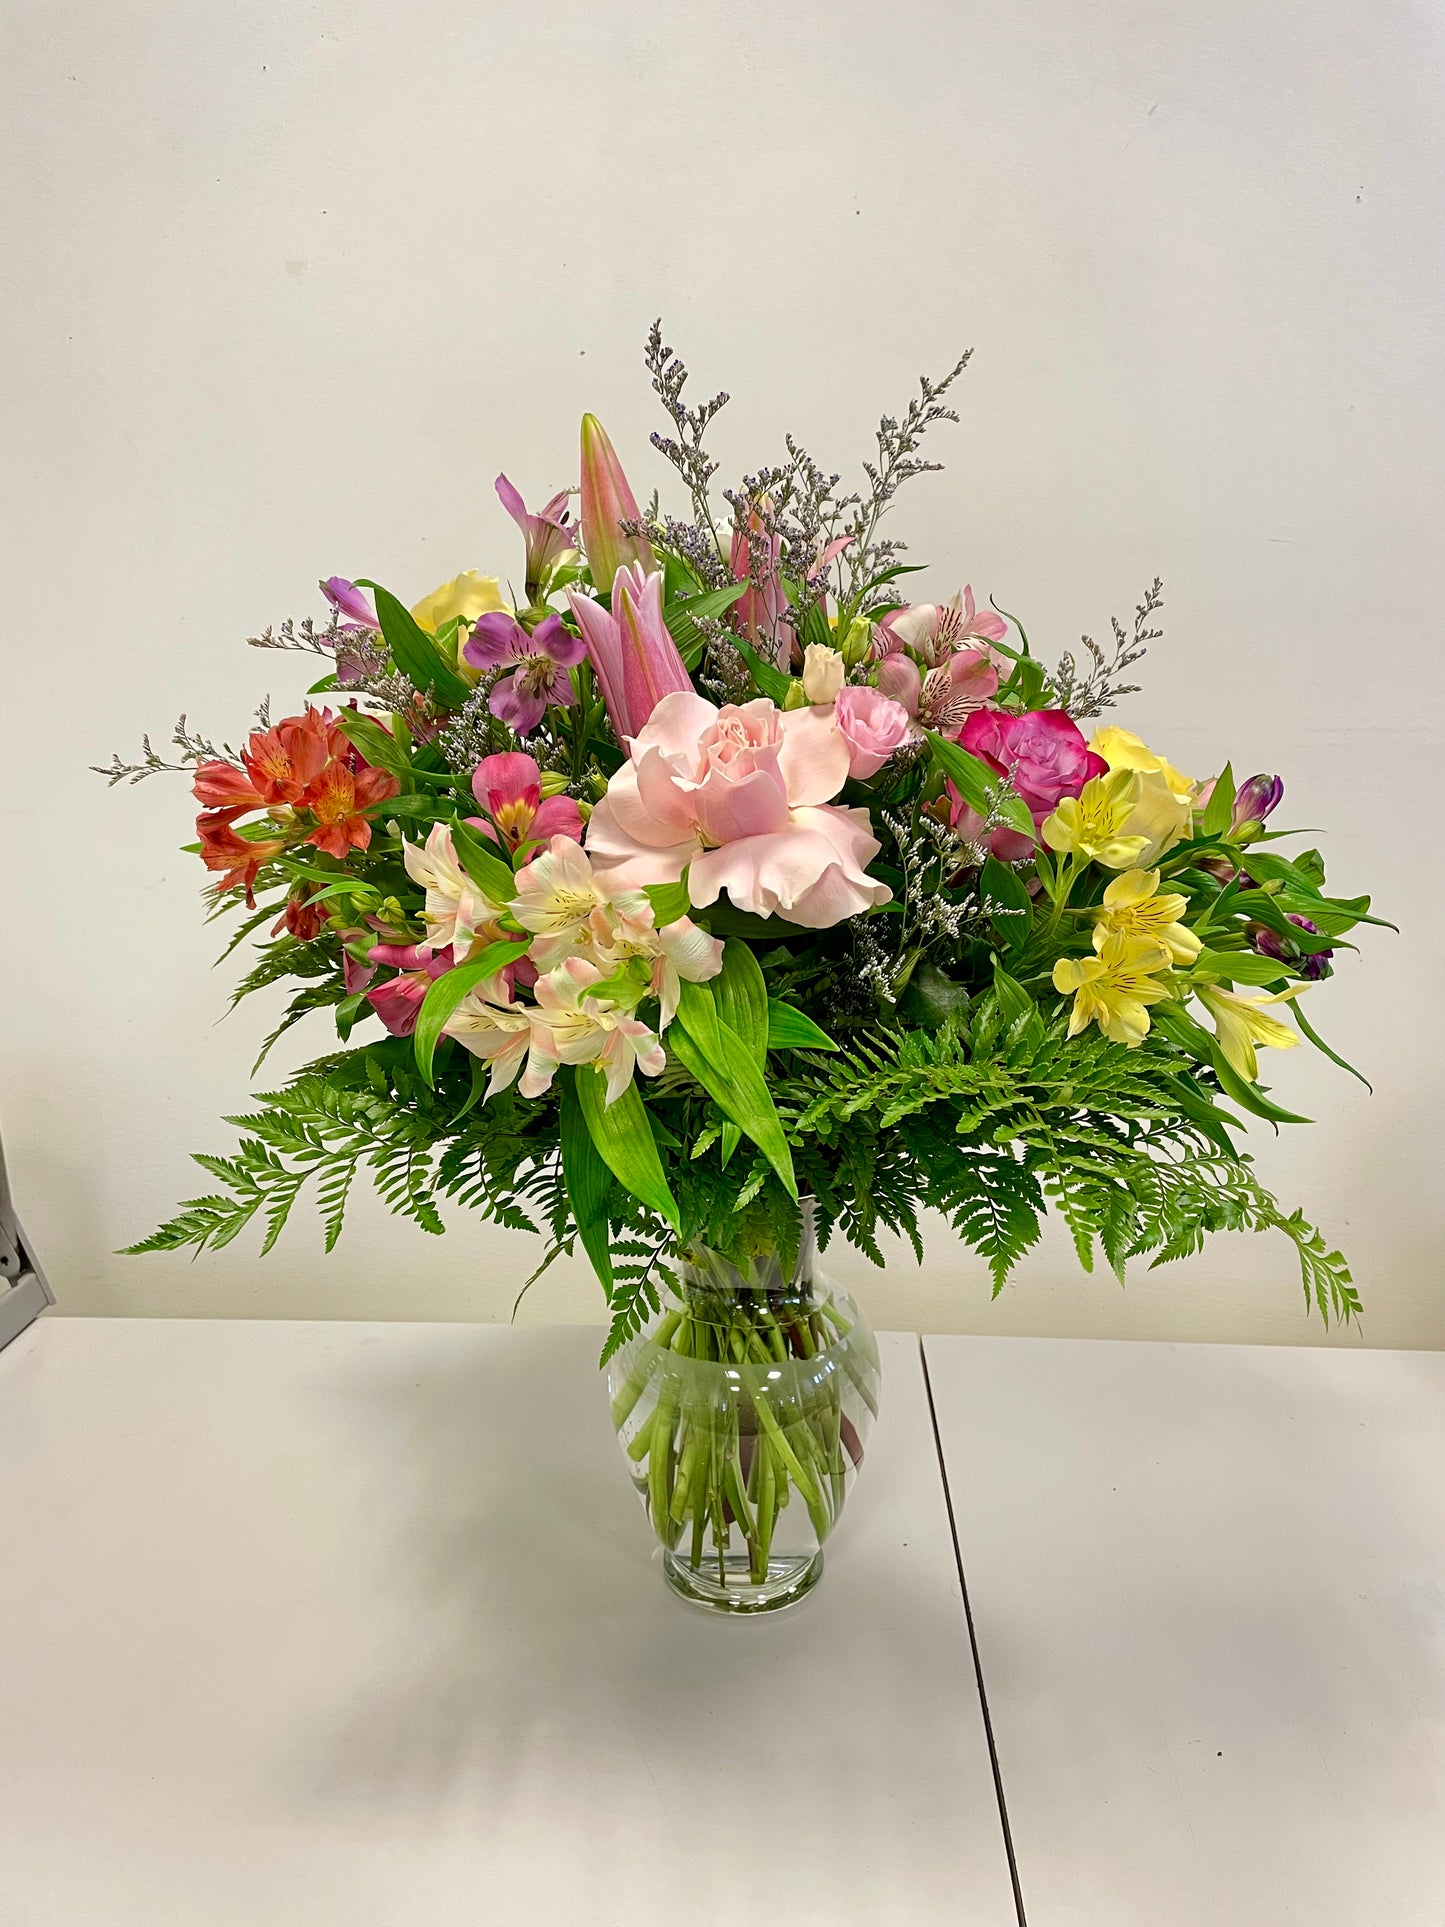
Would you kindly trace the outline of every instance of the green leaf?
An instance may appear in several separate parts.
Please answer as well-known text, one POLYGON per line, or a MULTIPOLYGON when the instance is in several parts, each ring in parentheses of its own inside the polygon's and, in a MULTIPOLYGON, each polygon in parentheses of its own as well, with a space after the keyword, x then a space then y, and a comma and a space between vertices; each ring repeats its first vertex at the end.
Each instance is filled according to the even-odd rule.
POLYGON ((461 1000, 480 983, 525 954, 530 939, 492 943, 475 958, 455 967, 432 981, 418 1015, 413 1041, 417 1065, 428 1084, 433 1083, 433 1060, 436 1046, 445 1024, 461 1000))
POLYGON ((765 662, 747 640, 738 634, 729 638, 747 665, 758 690, 780 708, 785 707, 792 679, 774 666, 765 662))
POLYGON ((577 1066, 574 1075, 575 1091, 592 1141, 609 1169, 624 1188, 680 1231, 680 1213, 667 1183, 648 1113, 634 1081, 612 1105, 606 1103, 605 1075, 593 1066, 577 1066))
POLYGON ((1191 975, 1206 980, 1241 983, 1264 987, 1286 980, 1290 973, 1280 961, 1249 951, 1232 951, 1224 952, 1203 949, 1191 965, 1191 975))
POLYGON ((1038 1014, 1037 1006, 1023 986, 1005 972, 995 959, 993 969, 994 991, 1005 1026, 1010 1026, 1038 1014))
POLYGON ((1272 1123, 1306 1123, 1310 1120, 1274 1104, 1257 1084, 1245 1082, 1229 1063, 1213 1034, 1205 1029, 1177 1003, 1165 1002, 1154 1006, 1151 1012, 1152 1021, 1165 1035, 1200 1062, 1211 1064, 1226 1097, 1241 1108, 1272 1123))
POLYGON ((334 1009, 336 1027, 339 1037, 346 1041, 359 1017, 368 1013, 370 1009, 364 989, 348 995, 334 1009))
POLYGON ((368 762, 396 777, 404 794, 414 791, 416 787, 410 761, 405 752, 375 719, 359 711, 343 708, 336 715, 337 726, 368 762))
POLYGON ((456 821, 449 825, 454 846, 459 860, 469 876, 491 903, 502 905, 511 902, 516 894, 515 878, 510 866, 498 852, 499 847, 481 836, 464 822, 456 821))
POLYGON ((979 889, 984 912, 989 918, 995 930, 1009 949, 1020 949, 1027 939, 1032 917, 1031 902, 1023 878, 991 855, 987 859, 980 874, 979 889))
POLYGON ((1228 762, 1217 779, 1208 804, 1200 819, 1198 831, 1202 838, 1221 838, 1231 826, 1236 792, 1231 766, 1228 762))
POLYGON ((597 1150, 578 1097, 573 1074, 564 1071, 560 1086, 560 1148, 564 1180, 577 1231, 593 1267, 610 1301, 614 1285, 608 1208, 615 1188, 612 1172, 597 1150))
POLYGON ((1301 1031, 1324 1055, 1359 1081, 1373 1094, 1373 1088, 1363 1074, 1330 1047, 1314 1028, 1300 1007, 1299 999, 1291 1001, 1292 1012, 1301 1031))
POLYGON ((754 953, 744 941, 733 937, 724 944, 722 971, 711 983, 720 1021, 734 1031, 749 1051, 760 1069, 765 1065, 769 1034, 768 995, 761 968, 754 953))
POLYGON ((466 702, 472 689, 447 662, 433 638, 424 631, 404 606, 386 590, 372 583, 381 630, 396 667, 420 691, 432 694, 445 708, 458 708, 466 702))
POLYGON ((810 1018, 790 1004, 770 999, 767 1008, 767 1049, 797 1049, 836 1051, 840 1046, 810 1018))
POLYGON ((679 1009, 666 1035, 667 1048, 697 1080, 721 1108, 762 1151, 794 1199, 798 1196, 790 1149, 762 1070, 738 1034, 721 1021, 710 986, 682 983, 679 1009))
POLYGON ((690 913, 691 906, 685 877, 677 882, 642 886, 653 908, 655 927, 660 930, 690 913))
POLYGON ((935 732, 928 732, 928 739, 935 759, 970 807, 986 820, 990 818, 1034 840, 1036 835, 1033 819, 1026 804, 1009 783, 969 752, 935 732))
POLYGON ((742 581, 679 600, 667 602, 663 610, 663 619, 679 650, 686 657, 689 651, 701 651, 706 637, 697 626, 698 618, 717 620, 746 593, 750 585, 742 581))

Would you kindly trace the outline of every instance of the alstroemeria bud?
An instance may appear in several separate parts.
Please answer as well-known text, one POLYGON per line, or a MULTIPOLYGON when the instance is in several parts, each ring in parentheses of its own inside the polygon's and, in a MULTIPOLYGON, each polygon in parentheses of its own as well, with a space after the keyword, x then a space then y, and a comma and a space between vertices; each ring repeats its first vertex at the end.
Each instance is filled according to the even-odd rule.
POLYGON ((869 659, 874 625, 869 617, 861 615, 853 618, 846 635, 841 638, 838 646, 845 662, 849 667, 853 667, 869 659))
POLYGON ((1279 775, 1257 774, 1238 787, 1235 797, 1230 835, 1236 840, 1250 836, 1259 828, 1281 801, 1283 794, 1283 783, 1279 775))
POLYGON ((809 705, 826 705, 834 702, 843 686, 845 678, 845 665, 842 655, 834 648, 820 644, 809 644, 805 651, 802 684, 803 692, 809 705))
POLYGON ((600 590, 610 591, 618 570, 638 563, 650 575, 657 567, 653 552, 644 538, 623 534, 620 523, 639 520, 639 509, 610 440, 597 417, 587 413, 581 420, 581 527, 586 556, 594 585, 600 590))
POLYGON ((565 793, 568 787, 569 779, 565 771, 558 770, 543 770, 540 776, 540 793, 544 799, 565 793))
MULTIPOLYGON (((1252 947, 1257 953, 1275 960, 1291 964, 1306 981, 1318 981, 1332 974, 1332 949, 1304 951, 1267 926, 1252 921, 1246 928, 1252 947)), ((1321 934, 1317 925, 1302 915, 1289 913, 1286 920, 1313 937, 1321 934)))

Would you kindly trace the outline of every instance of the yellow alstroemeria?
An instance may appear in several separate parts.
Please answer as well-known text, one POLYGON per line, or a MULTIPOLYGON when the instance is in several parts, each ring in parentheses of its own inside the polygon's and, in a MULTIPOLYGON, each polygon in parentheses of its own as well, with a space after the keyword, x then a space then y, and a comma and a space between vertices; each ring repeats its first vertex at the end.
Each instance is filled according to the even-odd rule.
POLYGON ((1221 985, 1195 985, 1196 993, 1214 1020, 1217 1038, 1227 1062, 1247 1082, 1254 1082, 1259 1072, 1255 1045, 1281 1049, 1295 1048, 1300 1042, 1299 1034, 1277 1018, 1265 1014, 1263 1006, 1291 1000, 1308 986, 1299 983, 1272 995, 1225 990, 1221 985))
POLYGON ((1164 777, 1167 787, 1177 797, 1192 800, 1196 787, 1194 780, 1183 774, 1154 752, 1134 733, 1116 725, 1111 725, 1096 731, 1089 744, 1090 750, 1104 759, 1112 770, 1131 769, 1143 774, 1158 773, 1164 777))
POLYGON ((1063 798, 1042 826, 1041 835, 1048 847, 1056 852, 1090 859, 1107 868, 1123 870, 1135 865, 1149 844, 1147 835, 1125 831, 1138 800, 1140 778, 1136 772, 1121 770, 1088 780, 1078 798, 1063 798))
POLYGON ((1137 1048, 1150 1028, 1147 1006, 1170 996, 1168 986, 1159 980, 1159 973, 1168 969, 1169 957, 1156 940, 1109 933, 1094 957, 1060 958, 1053 967, 1053 984, 1063 994, 1074 993, 1068 1032, 1072 1037, 1096 1020, 1105 1036, 1130 1048, 1137 1048))
POLYGON ((412 608, 411 614, 421 628, 432 634, 453 618, 460 617, 472 624, 483 613, 507 611, 511 607, 503 596, 497 579, 483 576, 474 570, 467 570, 439 586, 412 608))
POLYGON ((1198 936, 1179 921, 1188 906, 1188 899, 1181 894, 1159 893, 1159 871, 1134 868, 1120 874, 1105 889, 1101 908, 1097 911, 1093 937, 1095 949, 1100 951, 1110 935, 1135 936, 1159 944, 1173 964, 1186 965, 1193 962, 1203 946, 1198 936))

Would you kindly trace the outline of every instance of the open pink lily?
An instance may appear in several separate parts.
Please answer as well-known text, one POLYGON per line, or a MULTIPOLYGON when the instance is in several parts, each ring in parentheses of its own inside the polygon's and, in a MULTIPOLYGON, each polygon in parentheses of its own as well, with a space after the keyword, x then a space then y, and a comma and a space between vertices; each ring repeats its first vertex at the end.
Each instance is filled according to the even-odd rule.
POLYGON ((525 587, 529 604, 540 604, 545 596, 548 585, 557 571, 578 558, 577 530, 568 524, 568 493, 564 490, 555 495, 538 511, 529 513, 520 494, 503 473, 494 482, 497 493, 504 507, 522 532, 525 542, 525 587))
POLYGON ((568 601, 581 630, 614 730, 621 742, 644 728, 662 697, 675 692, 692 694, 692 683, 662 615, 663 576, 659 570, 647 574, 639 563, 627 568, 619 568, 613 580, 610 613, 593 599, 569 592, 568 601))

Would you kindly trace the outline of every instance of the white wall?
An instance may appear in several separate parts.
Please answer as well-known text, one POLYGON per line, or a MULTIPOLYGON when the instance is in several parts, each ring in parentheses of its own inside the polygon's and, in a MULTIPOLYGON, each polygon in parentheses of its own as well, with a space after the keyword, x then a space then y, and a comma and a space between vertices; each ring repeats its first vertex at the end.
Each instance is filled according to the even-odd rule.
MULTIPOLYGON (((198 1183, 186 1151, 224 1148, 268 1010, 226 1020, 215 932, 200 930, 186 788, 177 778, 109 794, 85 769, 185 711, 209 733, 235 735, 263 690, 295 704, 305 667, 242 646, 265 622, 315 609, 318 574, 367 572, 416 595, 462 566, 515 569, 515 541, 490 489, 502 465, 532 499, 573 476, 578 414, 600 412, 643 488, 666 476, 644 440, 657 419, 638 351, 658 311, 704 384, 733 390, 717 441, 731 472, 767 459, 789 426, 838 467, 863 454, 878 413, 901 408, 916 374, 975 344, 944 476, 920 481, 899 518, 940 595, 967 579, 1023 616, 1051 655, 1165 576, 1168 634, 1122 718, 1190 771, 1280 769, 1291 821, 1325 826, 1333 881, 1374 891, 1403 934, 1373 933, 1310 1004, 1319 1028, 1375 1079, 1374 1097, 1304 1050, 1277 1062, 1277 1089, 1319 1125, 1256 1143, 1262 1173, 1349 1249, 1367 1304, 1366 1343, 1442 1345, 1440 913, 1442 299, 1441 9, 1397 0, 1159 4, 644 5, 306 0, 12 0, 5 12, 4 802, 6 834, 0 1104, 16 1190, 68 1310, 503 1318, 536 1252, 525 1239, 462 1226, 433 1242, 365 1208, 329 1263, 307 1218, 263 1265, 244 1244, 198 1261, 112 1257, 198 1183)), ((866 1286, 876 1322, 943 1329, 1319 1340, 1282 1243, 1224 1239, 1197 1261, 1118 1286, 1080 1277, 1054 1241, 992 1306, 978 1265, 938 1234, 922 1274, 903 1258, 882 1278, 849 1253, 835 1267, 866 1286)), ((597 1317, 595 1288, 579 1263, 535 1289, 524 1317, 597 1317)))

